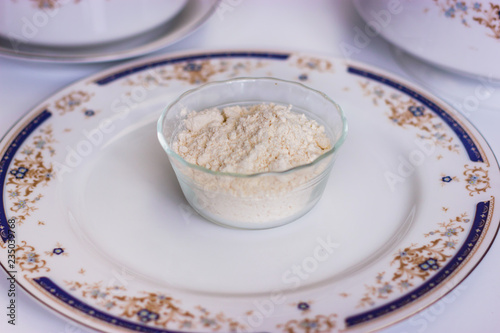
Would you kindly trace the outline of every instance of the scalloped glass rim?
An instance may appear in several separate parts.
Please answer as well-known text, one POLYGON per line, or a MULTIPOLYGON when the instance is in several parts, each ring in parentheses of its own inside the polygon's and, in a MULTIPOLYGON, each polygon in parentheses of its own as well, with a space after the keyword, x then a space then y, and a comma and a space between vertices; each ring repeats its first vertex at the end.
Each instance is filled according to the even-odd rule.
POLYGON ((347 121, 343 109, 326 94, 318 90, 309 87, 299 82, 284 80, 272 77, 240 77, 227 80, 215 81, 201 85, 193 89, 188 90, 183 93, 166 107, 157 122, 157 133, 160 144, 167 154, 175 158, 184 165, 213 175, 222 176, 227 176, 243 178, 259 177, 260 176, 286 174, 299 170, 307 168, 315 165, 338 150, 342 145, 347 137, 348 127, 347 121), (231 83, 237 81, 257 81, 260 80, 276 81, 299 86, 321 96, 327 101, 335 106, 338 111, 342 121, 342 131, 341 135, 332 148, 318 157, 312 162, 281 171, 264 172, 249 174, 245 174, 214 171, 198 165, 190 163, 185 160, 179 155, 171 149, 163 133, 163 124, 168 113, 173 106, 187 96, 200 90, 208 86, 231 83))

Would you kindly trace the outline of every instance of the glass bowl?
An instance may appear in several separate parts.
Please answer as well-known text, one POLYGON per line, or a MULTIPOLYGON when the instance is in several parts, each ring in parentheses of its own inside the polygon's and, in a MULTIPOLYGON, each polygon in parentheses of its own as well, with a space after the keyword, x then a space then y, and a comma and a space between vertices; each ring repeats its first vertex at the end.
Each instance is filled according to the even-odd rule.
POLYGON ((157 132, 160 143, 166 152, 185 196, 190 205, 201 215, 211 221, 224 226, 247 229, 262 229, 280 226, 295 220, 311 210, 322 196, 331 170, 340 147, 344 142, 347 132, 347 123, 342 109, 325 94, 299 83, 273 78, 237 78, 229 80, 209 83, 184 93, 164 110, 158 121, 157 132), (292 106, 292 112, 302 113, 324 126, 332 148, 308 164, 301 165, 284 171, 243 174, 213 171, 186 161, 171 148, 178 134, 184 127, 184 120, 190 111, 199 111, 214 107, 222 108, 235 105, 248 106, 263 103, 272 103, 292 106))

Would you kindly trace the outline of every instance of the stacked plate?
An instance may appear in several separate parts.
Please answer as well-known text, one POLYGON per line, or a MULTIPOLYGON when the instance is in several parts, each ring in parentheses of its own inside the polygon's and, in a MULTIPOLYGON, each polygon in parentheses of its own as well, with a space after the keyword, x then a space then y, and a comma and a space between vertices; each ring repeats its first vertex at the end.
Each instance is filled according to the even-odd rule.
POLYGON ((354 5, 367 24, 365 33, 369 35, 381 35, 395 45, 394 57, 403 69, 423 85, 451 100, 460 101, 457 108, 465 114, 469 114, 483 107, 497 110, 500 103, 500 68, 497 63, 500 52, 500 4, 487 1, 460 1, 452 0, 417 1, 405 0, 397 2, 387 0, 363 1, 357 0, 354 5))
POLYGON ((83 63, 109 61, 135 57, 149 53, 171 44, 186 36, 202 24, 217 8, 218 0, 198 1, 188 1, 184 0, 166 1, 159 0, 145 1, 126 0, 122 1, 112 0, 80 1, 66 0, 51 0, 47 1, 1 1, 0 6, 0 55, 17 57, 39 61, 49 61, 83 63))

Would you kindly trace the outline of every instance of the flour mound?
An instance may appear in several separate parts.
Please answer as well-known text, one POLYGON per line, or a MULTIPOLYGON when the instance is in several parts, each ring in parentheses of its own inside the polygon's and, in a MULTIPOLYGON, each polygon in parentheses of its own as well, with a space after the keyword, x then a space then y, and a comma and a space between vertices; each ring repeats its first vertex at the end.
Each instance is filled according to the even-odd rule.
POLYGON ((173 150, 188 162, 215 171, 249 174, 264 172, 281 171, 312 162, 331 148, 331 144, 323 126, 301 114, 290 111, 292 107, 270 103, 265 103, 248 107, 236 106, 226 107, 222 109, 212 108, 201 111, 193 111, 189 113, 184 121, 184 129, 178 133, 177 138, 173 145, 173 150))

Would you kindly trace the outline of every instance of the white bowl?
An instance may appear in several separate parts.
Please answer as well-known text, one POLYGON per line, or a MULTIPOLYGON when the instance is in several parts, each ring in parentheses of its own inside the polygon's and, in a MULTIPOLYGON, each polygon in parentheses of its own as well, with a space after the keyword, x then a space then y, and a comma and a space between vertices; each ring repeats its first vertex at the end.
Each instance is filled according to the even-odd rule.
POLYGON ((359 13, 368 25, 372 25, 374 30, 360 29, 368 38, 372 38, 369 33, 380 34, 395 45, 407 52, 428 62, 460 74, 472 75, 500 79, 500 67, 498 63, 500 52, 500 10, 498 2, 475 0, 477 1, 466 0, 462 1, 452 0, 398 0, 373 0, 369 1, 353 0, 359 13))
POLYGON ((185 6, 186 0, 150 0, 146 1, 130 0, 55 0, 17 1, 8 0, 0 2, 0 36, 9 39, 14 46, 19 43, 61 47, 85 46, 113 42, 145 32, 166 22, 178 13, 185 6))

